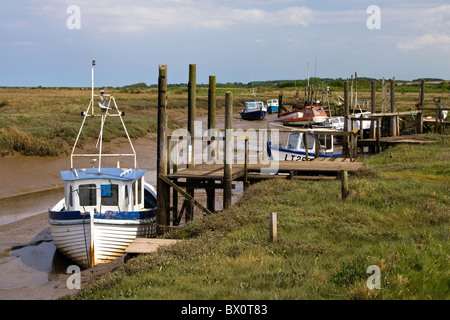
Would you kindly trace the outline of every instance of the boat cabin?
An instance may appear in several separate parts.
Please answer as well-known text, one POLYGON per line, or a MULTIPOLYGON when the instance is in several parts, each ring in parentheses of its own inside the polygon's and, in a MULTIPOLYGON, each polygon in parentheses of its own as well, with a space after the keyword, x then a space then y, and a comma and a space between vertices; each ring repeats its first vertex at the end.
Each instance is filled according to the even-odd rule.
POLYGON ((320 117, 320 120, 324 121, 327 116, 325 111, 323 107, 315 106, 311 107, 309 106, 305 108, 304 112, 304 116, 309 119, 313 119, 317 117, 320 117))
POLYGON ((99 175, 97 168, 77 169, 60 172, 65 184, 65 211, 93 212, 104 213, 107 211, 137 211, 145 209, 144 192, 144 175, 147 170, 139 170, 116 168, 103 168, 99 175))
MULTIPOLYGON (((302 152, 306 152, 306 144, 308 147, 308 153, 315 153, 316 149, 315 137, 314 132, 308 132, 306 133, 298 132, 289 133, 286 145, 286 149, 302 152)), ((333 135, 318 135, 319 149, 320 154, 333 154, 333 135)))
POLYGON ((248 101, 250 102, 245 102, 245 111, 252 111, 256 109, 257 110, 264 110, 265 108, 264 103, 261 101, 248 101))

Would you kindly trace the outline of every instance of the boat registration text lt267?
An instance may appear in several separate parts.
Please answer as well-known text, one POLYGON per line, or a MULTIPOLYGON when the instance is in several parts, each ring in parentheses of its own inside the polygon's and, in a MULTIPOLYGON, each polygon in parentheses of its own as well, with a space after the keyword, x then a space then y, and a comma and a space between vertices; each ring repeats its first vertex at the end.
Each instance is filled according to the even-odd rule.
MULTIPOLYGON (((307 161, 306 158, 306 156, 302 155, 286 154, 285 155, 285 161, 307 161)), ((310 156, 309 160, 313 160, 311 158, 310 156)))

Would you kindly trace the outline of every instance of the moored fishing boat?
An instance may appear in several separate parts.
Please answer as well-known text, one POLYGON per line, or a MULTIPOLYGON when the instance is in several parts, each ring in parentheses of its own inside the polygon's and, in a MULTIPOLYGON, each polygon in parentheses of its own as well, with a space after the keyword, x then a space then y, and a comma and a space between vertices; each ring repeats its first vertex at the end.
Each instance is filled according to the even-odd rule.
POLYGON ((249 102, 245 102, 245 109, 240 111, 240 116, 241 114, 242 119, 249 120, 263 120, 267 114, 267 109, 263 102, 261 101, 247 101, 249 102))
POLYGON ((329 130, 322 130, 324 134, 320 135, 320 130, 307 130, 309 131, 297 132, 290 132, 285 143, 275 143, 269 140, 267 144, 267 152, 270 159, 276 161, 302 161, 311 160, 316 157, 316 150, 319 157, 338 157, 343 154, 335 154, 334 151, 333 135, 324 133, 329 130), (306 158, 306 154, 308 155, 308 159, 306 158))
POLYGON ((306 126, 325 122, 326 118, 328 117, 323 107, 317 106, 307 106, 300 114, 300 115, 295 117, 291 117, 283 119, 283 125, 288 126, 306 126))
POLYGON ((267 111, 270 115, 271 114, 278 111, 279 105, 278 99, 272 99, 267 101, 267 111))
MULTIPOLYGON (((64 182, 65 192, 65 197, 49 210, 49 223, 53 242, 58 250, 81 266, 88 267, 113 260, 124 254, 125 250, 136 237, 150 237, 155 235, 156 205, 156 189, 145 181, 144 176, 147 170, 137 169, 136 153, 113 95, 94 95, 94 87, 92 82, 92 97, 86 112, 82 113, 84 118, 72 150, 70 170, 61 171, 61 177, 64 182), (128 154, 102 154, 102 142, 103 130, 106 119, 114 116, 119 117, 131 148, 132 152, 128 154), (100 134, 97 142, 98 154, 75 154, 76 146, 87 117, 101 116, 100 134), (118 161, 116 167, 102 167, 102 157, 127 157, 133 157, 134 164, 128 168, 121 168, 118 161), (74 157, 95 157, 99 167, 85 168, 74 168, 74 157), (95 115, 94 98, 99 98, 98 106, 101 111, 100 115, 95 115)), ((95 64, 93 60, 92 73, 95 64)))

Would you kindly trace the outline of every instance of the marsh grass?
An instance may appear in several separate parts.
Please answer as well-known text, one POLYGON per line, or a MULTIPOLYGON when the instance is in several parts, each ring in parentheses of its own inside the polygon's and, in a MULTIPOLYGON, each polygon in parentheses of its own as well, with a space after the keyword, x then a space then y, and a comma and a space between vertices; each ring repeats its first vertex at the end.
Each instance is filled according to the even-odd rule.
MULTIPOLYGON (((67 153, 74 141, 81 123, 80 111, 85 111, 89 103, 91 93, 90 88, 13 88, 1 87, 0 92, 0 128, 6 129, 12 127, 31 135, 39 145, 52 144, 60 148, 60 154, 67 153)), ((113 94, 120 109, 126 113, 125 122, 132 138, 138 138, 149 132, 156 132, 157 106, 158 88, 106 88, 106 94, 113 94)), ((224 113, 224 93, 230 90, 233 94, 233 112, 238 113, 244 106, 245 101, 253 99, 253 89, 257 100, 265 101, 278 97, 280 90, 276 87, 241 87, 237 86, 225 87, 221 85, 216 87, 217 109, 217 114, 224 113)), ((168 104, 169 128, 174 129, 183 125, 183 121, 187 119, 187 98, 188 92, 186 86, 169 86, 168 90, 169 98, 168 104)), ((418 100, 418 92, 404 92, 397 95, 397 104, 399 111, 410 110, 418 100)), ((208 100, 208 87, 203 85, 197 85, 197 115, 206 115, 208 100)), ((124 136, 120 123, 105 129, 105 140, 110 141, 115 138, 124 136)), ((0 133, 0 151, 9 150, 20 151, 16 147, 24 142, 10 145, 11 139, 7 139, 0 133)), ((91 126, 87 124, 86 133, 81 138, 81 144, 88 139, 96 139, 99 134, 95 123, 91 126)), ((284 102, 288 104, 295 100, 295 87, 283 89, 284 102)), ((370 100, 370 91, 366 89, 358 91, 359 100, 370 100)), ((52 151, 46 152, 47 146, 38 150, 29 150, 32 154, 53 155, 52 151)), ((437 95, 433 92, 426 92, 426 102, 432 101, 437 95)), ((377 108, 381 109, 380 96, 377 100, 377 108)), ((337 91, 333 93, 343 96, 342 92, 337 91)), ((21 137, 28 137, 28 134, 20 134, 21 137)), ((299 96, 302 100, 302 89, 299 96)))
MULTIPOLYGON (((0 88, 1 103, 0 112, 0 146, 2 150, 9 149, 28 155, 51 156, 67 154, 77 135, 82 121, 81 112, 86 110, 90 100, 90 90, 81 88, 77 89, 43 88, 0 88)), ((123 93, 116 100, 120 110, 125 112, 124 122, 131 137, 136 138, 141 137, 149 132, 156 132, 156 95, 152 93, 145 94, 137 93, 123 93)), ((107 120, 109 125, 105 126, 104 141, 110 141, 115 138, 126 136, 119 119, 110 116, 107 120)), ((86 121, 85 129, 80 138, 82 144, 89 139, 97 139, 99 132, 99 118, 86 121)), ((118 90, 111 89, 111 94, 115 94, 118 90)))
POLYGON ((137 256, 114 273, 93 283, 71 298, 80 299, 268 299, 449 299, 449 215, 448 208, 450 204, 448 175, 445 170, 450 165, 449 148, 438 145, 400 146, 365 161, 371 165, 372 175, 350 176, 350 187, 357 192, 357 198, 345 202, 339 197, 340 185, 339 181, 309 182, 273 180, 252 185, 231 209, 195 220, 179 230, 166 234, 166 238, 178 238, 186 240, 170 247, 164 247, 154 254, 137 256), (366 283, 368 276, 366 270, 372 264, 381 268, 381 289, 368 290, 366 283), (278 212, 278 243, 270 243, 268 237, 268 216, 270 212, 278 212), (443 179, 423 178, 429 170, 443 179), (398 168, 408 175, 391 176, 398 168), (418 179, 410 178, 417 172, 422 174, 418 179), (402 154, 407 152, 410 160, 406 162, 402 154), (399 156, 390 158, 389 151, 399 156))

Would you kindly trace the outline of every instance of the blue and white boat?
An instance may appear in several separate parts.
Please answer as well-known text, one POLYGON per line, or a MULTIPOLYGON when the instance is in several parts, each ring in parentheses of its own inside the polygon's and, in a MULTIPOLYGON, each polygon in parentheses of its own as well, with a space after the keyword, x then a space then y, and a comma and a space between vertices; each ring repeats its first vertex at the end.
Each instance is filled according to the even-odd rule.
POLYGON ((267 153, 270 159, 276 161, 300 161, 313 160, 316 155, 316 148, 319 148, 318 153, 319 157, 338 157, 343 155, 341 154, 335 154, 334 151, 333 135, 320 135, 320 130, 308 130, 301 132, 289 132, 286 143, 278 143, 274 141, 268 141, 267 146, 267 153), (308 159, 306 158, 306 154, 308 154, 308 159), (319 133, 319 135, 315 134, 319 133))
POLYGON ((242 119, 249 120, 262 120, 266 117, 267 113, 267 109, 263 102, 261 101, 247 101, 249 102, 245 102, 245 109, 240 111, 240 116, 241 114, 242 119))
POLYGON ((100 263, 111 261, 123 255, 126 249, 135 238, 156 236, 156 189, 145 181, 144 176, 147 170, 137 169, 136 154, 125 126, 120 112, 112 95, 95 95, 92 88, 92 98, 87 110, 71 153, 71 170, 60 171, 65 189, 65 197, 49 210, 49 224, 53 242, 58 250, 82 267, 90 267, 100 263), (113 116, 119 116, 132 150, 131 154, 102 154, 102 137, 103 129, 106 119, 113 116), (99 138, 97 142, 98 154, 75 154, 77 143, 87 117, 102 117, 99 138), (134 164, 129 168, 121 168, 118 161, 116 167, 102 167, 102 157, 124 157, 128 156, 134 158, 134 164), (99 166, 88 168, 73 168, 74 157, 94 157, 99 166), (94 101, 95 97, 99 97, 100 114, 95 115, 94 101))
POLYGON ((267 101, 267 110, 269 114, 271 114, 275 112, 278 112, 279 104, 278 99, 271 99, 267 101))

